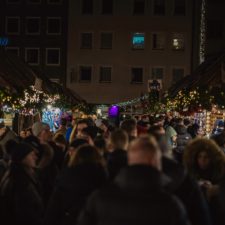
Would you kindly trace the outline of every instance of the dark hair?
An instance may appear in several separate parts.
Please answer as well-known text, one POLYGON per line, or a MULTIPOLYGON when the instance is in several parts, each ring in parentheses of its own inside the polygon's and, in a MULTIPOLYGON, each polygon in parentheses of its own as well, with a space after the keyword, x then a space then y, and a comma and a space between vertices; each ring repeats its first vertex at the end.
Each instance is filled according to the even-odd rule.
POLYGON ((65 145, 67 144, 66 140, 64 136, 65 135, 59 134, 54 137, 54 142, 65 145))
POLYGON ((127 119, 129 120, 124 120, 121 125, 121 129, 122 129, 128 133, 129 136, 136 127, 137 127, 137 123, 135 119, 127 119))
POLYGON ((101 136, 97 137, 96 137, 94 141, 94 144, 97 148, 102 149, 106 149, 106 143, 105 139, 101 136))
POLYGON ((224 147, 225 143, 225 132, 223 132, 217 135, 212 136, 211 139, 215 141, 219 147, 224 147))
POLYGON ((124 149, 127 144, 128 144, 129 140, 127 133, 123 130, 122 129, 118 129, 114 131, 111 135, 110 141, 114 148, 119 149, 124 149))
POLYGON ((78 139, 73 140, 70 145, 70 147, 72 147, 76 149, 82 145, 87 144, 88 144, 88 141, 84 139, 78 138, 80 139, 76 138, 78 139))
POLYGON ((61 124, 62 126, 66 126, 67 122, 68 121, 64 118, 61 119, 61 124))

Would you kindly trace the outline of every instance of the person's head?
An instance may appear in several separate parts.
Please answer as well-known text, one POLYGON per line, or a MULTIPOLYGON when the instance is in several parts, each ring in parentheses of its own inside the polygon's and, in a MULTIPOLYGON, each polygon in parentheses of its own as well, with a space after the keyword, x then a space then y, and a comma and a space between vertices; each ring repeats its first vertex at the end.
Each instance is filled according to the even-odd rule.
POLYGON ((163 126, 157 125, 153 125, 155 126, 151 126, 148 131, 148 135, 149 134, 154 136, 155 135, 164 135, 165 133, 165 128, 164 130, 163 126))
POLYGON ((12 163, 15 163, 20 164, 27 168, 34 168, 36 167, 36 163, 37 157, 35 152, 33 148, 29 145, 25 143, 16 143, 15 141, 13 148, 10 149, 10 156, 12 163))
POLYGON ((103 155, 104 155, 105 152, 107 152, 107 145, 106 140, 101 136, 99 136, 95 138, 94 142, 94 146, 98 149, 102 156, 103 155))
POLYGON ((56 144, 57 145, 63 148, 64 150, 66 147, 67 143, 65 138, 64 135, 60 134, 57 134, 53 139, 53 140, 56 144))
POLYGON ((78 165, 87 164, 99 164, 103 165, 103 160, 100 154, 95 147, 91 146, 86 144, 87 145, 83 145, 78 148, 75 153, 72 157, 69 163, 69 167, 74 167, 78 165))
POLYGON ((81 131, 81 135, 77 137, 81 138, 86 139, 90 145, 94 145, 94 141, 97 136, 98 132, 98 128, 94 126, 89 126, 85 128, 81 131))
POLYGON ((127 131, 128 136, 131 137, 137 137, 137 123, 135 119, 127 119, 129 120, 124 120, 121 125, 121 129, 123 129, 126 133, 127 131))
POLYGON ((213 141, 208 139, 201 138, 197 138, 188 144, 184 152, 184 163, 191 175, 198 176, 200 170, 210 170, 213 175, 214 178, 221 176, 224 172, 225 157, 224 154, 217 144, 213 141))
POLYGON ((33 124, 32 129, 33 135, 39 138, 39 139, 42 143, 45 142, 51 141, 52 137, 52 133, 51 133, 49 125, 45 123, 41 122, 37 122, 33 124))
POLYGON ((145 136, 143 136, 132 141, 128 149, 128 164, 131 165, 147 165, 155 168, 156 169, 161 170, 161 152, 159 147, 156 141, 153 137, 145 136))
POLYGON ((110 144, 111 144, 113 149, 115 150, 116 149, 120 149, 127 150, 129 142, 128 136, 126 132, 125 131, 121 129, 118 129, 113 132, 112 133, 110 137, 110 144))
POLYGON ((184 121, 183 118, 177 118, 176 121, 177 125, 184 125, 184 121))
POLYGON ((83 129, 87 127, 88 127, 88 121, 85 119, 81 119, 83 120, 78 121, 76 131, 77 138, 78 137, 80 136, 83 129))
POLYGON ((20 137, 24 139, 26 136, 26 131, 25 130, 21 130, 20 133, 20 137))
POLYGON ((68 153, 70 157, 71 156, 72 156, 80 146, 87 144, 88 144, 88 141, 84 139, 76 139, 72 141, 69 147, 68 153))
POLYGON ((215 135, 212 137, 212 140, 214 140, 218 146, 224 149, 225 147, 225 132, 222 132, 222 133, 215 135))
POLYGON ((33 135, 32 128, 27 128, 26 131, 26 137, 28 137, 32 135, 33 135))
POLYGON ((189 119, 185 118, 183 122, 184 124, 184 126, 188 127, 191 123, 191 121, 189 119))

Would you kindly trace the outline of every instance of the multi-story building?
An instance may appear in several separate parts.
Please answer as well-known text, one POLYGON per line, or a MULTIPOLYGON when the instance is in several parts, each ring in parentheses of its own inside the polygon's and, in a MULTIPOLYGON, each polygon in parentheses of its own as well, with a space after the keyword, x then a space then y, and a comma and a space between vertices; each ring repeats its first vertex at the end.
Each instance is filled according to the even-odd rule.
POLYGON ((163 89, 167 89, 174 83, 186 75, 191 73, 192 67, 193 10, 194 6, 192 0, 75 0, 69 0, 69 11, 67 69, 67 86, 72 89, 89 102, 94 103, 114 103, 128 100, 140 96, 140 94, 148 91, 148 80, 157 79, 162 80, 163 89))
POLYGON ((30 65, 33 69, 39 73, 45 74, 48 78, 65 84, 66 80, 67 34, 67 22, 68 0, 0 0, 1 4, 0 9, 0 37, 4 38, 8 40, 8 44, 4 47, 6 51, 17 55, 30 65))

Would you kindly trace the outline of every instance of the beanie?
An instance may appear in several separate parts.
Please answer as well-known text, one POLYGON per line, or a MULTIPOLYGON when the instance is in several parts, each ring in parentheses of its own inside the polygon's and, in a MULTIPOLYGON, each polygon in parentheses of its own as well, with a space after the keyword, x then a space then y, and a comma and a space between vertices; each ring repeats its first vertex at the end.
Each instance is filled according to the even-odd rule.
POLYGON ((34 136, 38 136, 43 130, 49 127, 50 126, 46 123, 41 122, 37 122, 35 123, 34 123, 32 127, 32 131, 34 136))
POLYGON ((11 158, 12 162, 17 162, 17 163, 22 161, 27 155, 33 151, 33 148, 29 145, 25 143, 18 143, 15 145, 14 146, 13 151, 12 149, 10 156, 11 154, 11 158))

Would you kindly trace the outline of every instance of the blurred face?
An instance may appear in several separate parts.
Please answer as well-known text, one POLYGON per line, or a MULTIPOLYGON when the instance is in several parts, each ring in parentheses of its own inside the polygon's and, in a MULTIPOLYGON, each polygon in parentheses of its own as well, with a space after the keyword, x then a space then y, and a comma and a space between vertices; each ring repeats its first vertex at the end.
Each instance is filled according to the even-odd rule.
POLYGON ((5 133, 6 129, 5 127, 3 128, 1 128, 0 131, 0 136, 1 136, 5 133))
POLYGON ((80 123, 82 124, 78 124, 77 127, 77 135, 78 137, 81 136, 81 133, 83 129, 87 127, 87 124, 85 123, 80 123))
POLYGON ((20 133, 20 137, 25 138, 26 136, 26 132, 25 131, 21 131, 20 133))
POLYGON ((203 151, 199 153, 197 158, 197 162, 200 169, 205 170, 209 167, 211 161, 207 153, 203 151))
POLYGON ((30 130, 26 131, 26 137, 33 135, 32 134, 30 130))
POLYGON ((50 127, 49 126, 47 127, 41 131, 40 135, 39 136, 40 141, 42 142, 46 142, 51 141, 52 137, 52 134, 50 130, 50 127))
POLYGON ((36 155, 35 151, 30 152, 24 159, 23 158, 22 164, 26 166, 27 167, 31 168, 35 168, 36 166, 37 155, 36 155))

